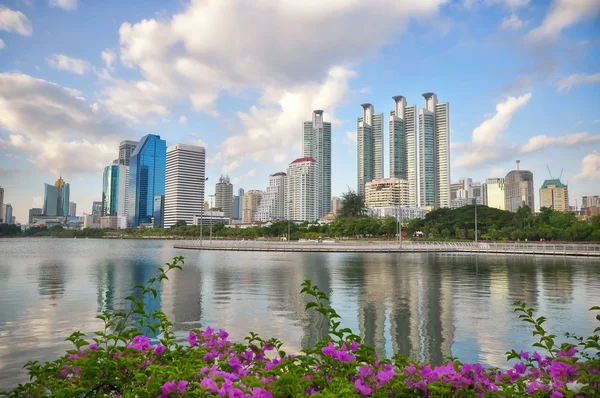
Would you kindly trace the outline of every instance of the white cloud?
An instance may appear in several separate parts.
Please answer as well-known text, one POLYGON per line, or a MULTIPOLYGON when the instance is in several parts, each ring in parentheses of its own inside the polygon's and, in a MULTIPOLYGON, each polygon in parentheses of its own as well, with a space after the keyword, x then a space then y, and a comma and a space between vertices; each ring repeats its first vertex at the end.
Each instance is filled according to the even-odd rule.
POLYGON ((43 197, 41 196, 34 196, 36 197, 32 197, 32 202, 34 205, 35 206, 42 207, 43 205, 43 197))
POLYGON ((498 138, 500 138, 501 134, 507 127, 515 113, 527 104, 531 98, 531 92, 518 97, 508 97, 504 102, 497 104, 495 115, 486 120, 473 130, 472 135, 472 142, 468 143, 452 143, 453 150, 462 152, 452 164, 456 167, 460 167, 475 168, 510 156, 512 150, 505 146, 497 143, 498 138))
POLYGON ((596 84, 600 83, 600 73, 595 73, 590 75, 588 74, 575 74, 559 79, 558 86, 558 92, 567 92, 571 90, 574 86, 588 84, 596 84))
POLYGON ((595 179, 600 179, 600 154, 598 151, 594 151, 590 153, 583 158, 581 164, 581 168, 579 172, 575 177, 576 180, 595 179))
POLYGON ((501 29, 506 30, 518 30, 522 28, 526 23, 519 18, 516 14, 512 14, 508 17, 504 17, 500 26, 501 29))
POLYGON ((1 39, 0 40, 0 49, 2 49, 6 48, 6 46, 5 42, 1 39))
MULTIPOLYGON (((335 67, 345 67, 377 51, 377 47, 372 44, 385 45, 407 28, 410 19, 423 19, 436 14, 440 6, 449 0, 406 1, 374 0, 369 2, 347 1, 322 2, 314 0, 302 3, 280 0, 255 2, 250 13, 244 2, 216 0, 192 0, 182 13, 153 19, 146 19, 136 23, 123 23, 119 29, 121 62, 127 67, 139 69, 147 83, 159 88, 159 103, 168 109, 173 103, 188 100, 195 110, 212 115, 218 115, 214 102, 222 91, 238 91, 245 88, 273 88, 277 91, 321 80, 335 67), (370 51, 355 51, 359 46, 370 51), (354 28, 359 23, 362 29, 354 28)), ((119 91, 106 90, 105 94, 107 103, 122 103, 121 99, 112 96, 136 97, 122 92, 127 89, 137 93, 135 82, 119 91)), ((124 115, 130 119, 142 119, 150 115, 147 111, 132 115, 132 109, 124 109, 124 115)), ((112 107, 115 113, 120 108, 112 107)))
POLYGON ((600 143, 600 135, 591 135, 587 132, 582 132, 580 133, 576 133, 563 136, 553 137, 549 137, 546 135, 538 135, 530 138, 526 144, 520 148, 520 153, 527 153, 534 152, 553 146, 568 147, 584 145, 585 144, 600 143))
POLYGON ((30 20, 22 13, 19 11, 15 11, 4 6, 0 6, 0 30, 11 32, 15 32, 25 36, 30 36, 32 33, 32 28, 30 20))
POLYGON ((186 124, 187 122, 187 117, 183 115, 182 114, 179 118, 179 123, 182 124, 186 124))
POLYGON ((255 169, 253 169, 249 170, 246 174, 245 172, 244 176, 253 177, 255 176, 255 169))
POLYGON ((595 124, 596 124, 600 123, 600 119, 597 119, 592 122, 595 124))
POLYGON ((232 172, 234 170, 238 168, 239 168, 240 164, 237 160, 235 160, 230 163, 226 165, 223 166, 222 169, 221 168, 223 174, 228 174, 232 172))
POLYGON ((61 8, 68 11, 74 10, 77 8, 78 4, 78 0, 49 0, 49 3, 50 7, 56 7, 61 8))
POLYGON ((463 0, 462 3, 465 8, 470 10, 478 8, 481 6, 485 6, 489 7, 497 5, 501 5, 506 7, 510 9, 515 9, 523 7, 529 4, 530 0, 463 0))
POLYGON ((506 173, 504 169, 502 168, 493 168, 489 173, 489 174, 491 177, 490 178, 502 177, 506 175, 506 173))
POLYGON ((105 65, 108 70, 112 70, 112 67, 114 62, 116 58, 116 56, 115 52, 111 49, 107 48, 101 52, 101 56, 103 61, 104 61, 105 65))
POLYGON ((355 132, 348 132, 347 131, 346 136, 349 140, 355 144, 357 143, 357 133, 355 132))
POLYGON ((486 120, 473 130, 472 135, 473 142, 479 144, 493 143, 502 131, 506 129, 507 126, 516 112, 527 104, 532 97, 531 92, 517 97, 508 97, 505 102, 496 105, 496 114, 489 119, 486 120))
POLYGON ((7 147, 27 155, 28 161, 40 168, 54 173, 67 172, 97 172, 117 156, 118 142, 131 131, 126 125, 114 122, 99 111, 95 113, 85 100, 77 98, 77 90, 67 89, 50 82, 23 74, 1 73, 0 78, 0 129, 6 130, 9 134, 8 140, 0 140, 0 146, 7 147))
POLYGON ((545 44, 554 40, 559 36, 562 30, 583 20, 592 18, 597 14, 600 9, 600 1, 596 0, 554 0, 542 24, 538 27, 529 32, 528 37, 529 41, 536 44, 545 44))
POLYGON ((47 63, 52 67, 56 69, 67 71, 76 74, 81 75, 85 74, 90 67, 89 63, 84 60, 73 58, 67 56, 62 54, 54 54, 52 57, 47 59, 47 63))

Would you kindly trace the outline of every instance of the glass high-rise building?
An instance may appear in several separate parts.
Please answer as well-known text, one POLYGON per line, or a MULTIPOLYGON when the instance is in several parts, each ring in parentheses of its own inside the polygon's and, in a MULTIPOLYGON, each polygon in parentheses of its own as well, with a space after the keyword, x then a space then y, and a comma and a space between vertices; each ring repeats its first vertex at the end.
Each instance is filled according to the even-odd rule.
POLYGON ((69 214, 70 184, 64 182, 61 176, 53 186, 49 184, 45 184, 44 207, 44 216, 62 216, 67 217, 69 214))
POLYGON ((312 121, 307 121, 303 123, 303 157, 312 157, 316 162, 318 174, 318 190, 319 194, 317 207, 318 219, 331 212, 331 123, 323 121, 323 110, 314 110, 312 116, 312 121))
POLYGON ((232 216, 233 219, 241 219, 242 217, 242 205, 244 193, 244 189, 240 188, 238 190, 238 194, 233 197, 232 216))
POLYGON ((161 139, 158 135, 149 134, 143 137, 131 155, 130 162, 129 192, 128 199, 128 226, 133 227, 152 222, 154 216, 154 198, 165 194, 166 152, 166 141, 161 139))
POLYGON ((129 166, 113 164, 105 167, 103 177, 102 208, 101 212, 102 216, 115 216, 119 217, 124 221, 119 221, 119 225, 125 226, 127 217, 128 207, 128 194, 129 172, 129 166))
POLYGON ((357 191, 364 199, 365 195, 365 184, 377 178, 383 178, 384 171, 383 164, 383 113, 375 114, 373 105, 366 103, 361 105, 363 108, 363 115, 357 119, 357 148, 358 166, 357 191))
POLYGON ((395 105, 394 109, 390 113, 389 129, 390 155, 390 178, 400 178, 408 181, 408 189, 409 195, 408 206, 412 208, 416 208, 418 195, 417 188, 417 159, 416 128, 417 124, 416 117, 416 105, 411 105, 407 106, 405 97, 401 96, 394 96, 395 105))

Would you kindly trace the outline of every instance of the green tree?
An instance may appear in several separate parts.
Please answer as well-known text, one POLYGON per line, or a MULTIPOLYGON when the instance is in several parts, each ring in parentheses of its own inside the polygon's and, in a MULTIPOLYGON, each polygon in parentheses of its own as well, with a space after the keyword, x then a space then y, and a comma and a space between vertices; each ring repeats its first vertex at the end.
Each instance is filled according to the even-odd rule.
POLYGON ((364 200, 365 199, 350 188, 348 191, 342 194, 340 210, 337 217, 362 217, 366 216, 366 210, 364 200))
POLYGON ((177 220, 175 226, 176 227, 188 226, 187 225, 187 224, 185 220, 177 220))

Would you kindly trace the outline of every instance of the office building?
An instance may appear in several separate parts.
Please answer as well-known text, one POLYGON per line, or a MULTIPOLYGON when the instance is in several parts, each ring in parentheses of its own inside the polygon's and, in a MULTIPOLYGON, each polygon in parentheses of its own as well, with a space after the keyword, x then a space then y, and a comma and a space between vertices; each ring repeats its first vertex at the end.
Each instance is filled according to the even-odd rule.
POLYGON ((230 181, 230 177, 222 175, 219 180, 215 187, 215 207, 222 210, 226 218, 232 218, 233 206, 233 186, 230 181))
POLYGON ((312 121, 303 122, 303 157, 309 157, 313 159, 317 162, 318 176, 319 185, 318 189, 319 195, 318 210, 319 218, 327 214, 331 211, 331 123, 323 121, 323 110, 314 110, 312 116, 312 121))
POLYGON ((591 207, 600 207, 600 196, 582 196, 581 207, 581 209, 583 209, 591 207))
POLYGON ((286 219, 297 221, 308 221, 312 222, 320 218, 318 210, 318 201, 320 196, 318 190, 320 185, 318 179, 319 179, 317 162, 312 157, 303 157, 293 161, 288 168, 287 175, 287 190, 286 213, 286 219))
POLYGON ((341 206, 341 201, 339 197, 332 197, 331 204, 331 213, 335 215, 336 215, 339 213, 341 206))
POLYGON ((450 186, 450 207, 454 209, 465 206, 474 204, 474 200, 479 205, 487 205, 487 200, 486 183, 473 182, 471 178, 462 178, 456 183, 452 183, 450 186))
POLYGON ((556 211, 565 212, 569 212, 568 186, 563 184, 559 179, 551 179, 545 180, 539 191, 540 201, 540 208, 546 207, 556 211))
POLYGON ((487 178, 486 181, 486 190, 487 206, 493 208, 501 210, 505 210, 505 189, 504 178, 487 178))
POLYGON ((154 198, 165 194, 166 152, 166 142, 157 135, 148 134, 142 138, 131 155, 130 162, 130 169, 128 203, 128 226, 132 227, 136 227, 142 224, 150 224, 154 215, 154 198))
POLYGON ((359 117, 357 121, 357 144, 358 172, 357 191, 364 199, 365 195, 365 184, 375 179, 383 178, 383 113, 375 114, 373 105, 366 103, 361 105, 363 108, 363 116, 359 117))
POLYGON ((101 222, 102 212, 102 201, 93 201, 92 206, 92 218, 91 220, 92 224, 99 226, 101 222))
POLYGON ((285 218, 285 212, 287 189, 287 174, 283 172, 279 172, 269 176, 269 184, 257 210, 256 221, 262 221, 281 220, 285 218))
POLYGON ((3 216, 3 223, 10 224, 12 224, 13 210, 12 205, 8 203, 3 206, 3 212, 2 210, 3 216))
POLYGON ((4 223, 3 208, 4 210, 4 188, 0 187, 0 223, 4 223))
POLYGON ((165 205, 165 195, 159 195, 154 197, 153 215, 152 220, 152 226, 155 228, 159 228, 164 227, 165 205))
POLYGON ((33 224, 33 217, 35 216, 39 216, 43 215, 43 209, 41 208, 31 208, 29 211, 29 213, 28 224, 31 225, 33 224))
POLYGON ((232 218, 234 219, 241 220, 242 216, 242 204, 244 193, 244 189, 240 188, 238 190, 238 194, 234 197, 233 201, 232 218))
POLYGON ((513 170, 508 173, 505 178, 505 210, 513 212, 517 211, 519 207, 525 206, 529 206, 532 212, 534 212, 534 190, 533 175, 530 171, 524 170, 513 170))
MULTIPOLYGON (((126 228, 127 223, 129 186, 129 166, 114 164, 105 167, 103 175, 103 185, 101 217, 119 217, 118 224, 120 228, 126 228)), ((94 215, 95 223, 97 220, 94 215)))
POLYGON ((205 187, 205 147, 178 144, 167 147, 166 156, 166 183, 164 205, 164 228, 169 228, 173 226, 180 220, 185 221, 187 225, 192 225, 196 214, 201 214, 203 210, 205 187))
POLYGON ((14 225, 15 223, 16 225, 16 216, 13 215, 11 218, 10 224, 14 225))
POLYGON ((425 103, 424 108, 419 110, 419 153, 420 175, 420 195, 419 199, 420 207, 431 208, 450 207, 450 167, 449 126, 449 103, 438 103, 436 93, 424 93, 425 103))
POLYGON ((69 202, 69 209, 68 216, 75 217, 76 215, 76 203, 74 202, 69 202))
POLYGON ((386 178, 382 179, 375 179, 365 185, 365 206, 368 208, 375 207, 398 206, 408 207, 409 203, 409 190, 408 181, 404 179, 394 178, 386 178))
POLYGON ((418 202, 417 179, 417 161, 416 106, 414 105, 407 106, 405 97, 401 96, 394 96, 395 105, 394 109, 390 113, 389 127, 390 157, 390 178, 396 178, 403 179, 408 181, 409 199, 409 206, 416 207, 418 202))
POLYGON ((250 190, 243 195, 242 202, 242 223, 251 223, 256 221, 256 215, 262 199, 265 193, 259 190, 250 190))
POLYGON ((397 219, 402 222, 409 221, 415 219, 424 219, 428 211, 422 208, 403 207, 393 206, 385 206, 383 207, 371 207, 367 208, 367 215, 370 217, 393 217, 397 219))
POLYGON ((45 184, 44 207, 44 215, 49 216, 68 216, 69 212, 70 184, 64 182, 61 176, 53 186, 49 184, 45 184))
POLYGON ((135 141, 125 140, 120 143, 119 148, 119 158, 117 161, 119 165, 130 166, 130 158, 135 149, 139 142, 135 141))

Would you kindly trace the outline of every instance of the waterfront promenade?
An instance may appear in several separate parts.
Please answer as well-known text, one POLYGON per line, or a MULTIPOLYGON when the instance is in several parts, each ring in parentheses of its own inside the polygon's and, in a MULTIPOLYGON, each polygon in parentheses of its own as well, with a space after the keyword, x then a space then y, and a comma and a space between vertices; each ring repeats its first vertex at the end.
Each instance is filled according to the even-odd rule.
POLYGON ((224 251, 254 251, 277 252, 343 252, 376 253, 418 252, 477 253, 549 255, 600 257, 600 244, 565 244, 543 243, 502 243, 448 242, 419 242, 407 241, 400 243, 396 241, 392 242, 329 241, 294 241, 290 242, 280 241, 232 240, 194 240, 177 242, 173 247, 181 249, 224 251))

